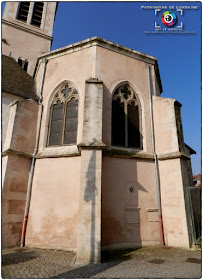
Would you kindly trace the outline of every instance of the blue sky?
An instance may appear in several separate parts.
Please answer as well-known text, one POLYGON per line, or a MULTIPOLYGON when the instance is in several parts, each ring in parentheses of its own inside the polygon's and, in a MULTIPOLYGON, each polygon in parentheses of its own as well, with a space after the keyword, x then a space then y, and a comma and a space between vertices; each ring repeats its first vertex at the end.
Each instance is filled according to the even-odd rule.
POLYGON ((158 59, 159 68, 162 82, 163 90, 162 97, 175 98, 183 105, 181 109, 184 137, 185 142, 195 150, 198 154, 192 156, 192 166, 194 175, 201 172, 201 2, 184 2, 179 2, 60 2, 58 8, 55 20, 53 35, 54 39, 52 46, 52 50, 58 48, 86 39, 93 36, 98 36, 155 57, 158 59), (161 14, 167 10, 164 9, 155 16, 154 10, 141 9, 141 6, 197 6, 198 10, 183 9, 183 16, 175 9, 169 9, 177 15, 177 23, 172 28, 177 27, 182 21, 184 30, 195 32, 192 34, 146 34, 143 32, 154 30, 154 22, 156 21, 162 28, 166 27, 161 20, 161 14))

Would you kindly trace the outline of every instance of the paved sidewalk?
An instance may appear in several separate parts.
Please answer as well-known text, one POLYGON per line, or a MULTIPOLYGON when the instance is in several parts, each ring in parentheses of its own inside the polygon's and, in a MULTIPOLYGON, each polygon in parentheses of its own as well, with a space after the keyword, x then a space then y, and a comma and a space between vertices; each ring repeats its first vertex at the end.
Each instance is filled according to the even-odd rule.
POLYGON ((29 248, 20 248, 16 247, 11 249, 6 249, 2 251, 2 266, 1 275, 3 279, 13 278, 11 279, 20 278, 67 278, 71 279, 78 278, 153 278, 183 278, 194 279, 201 278, 201 251, 188 250, 173 248, 147 247, 139 249, 133 251, 131 250, 108 252, 104 252, 102 255, 102 263, 82 266, 77 266, 74 264, 76 255, 74 253, 62 251, 48 250, 29 248))

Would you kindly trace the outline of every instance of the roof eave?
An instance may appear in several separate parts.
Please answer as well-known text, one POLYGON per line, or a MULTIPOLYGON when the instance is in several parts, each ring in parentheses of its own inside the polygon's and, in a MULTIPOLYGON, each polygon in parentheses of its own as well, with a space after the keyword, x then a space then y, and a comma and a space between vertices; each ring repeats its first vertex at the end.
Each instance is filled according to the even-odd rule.
POLYGON ((37 63, 37 67, 38 67, 40 61, 44 58, 51 59, 61 55, 64 55, 71 52, 78 51, 84 48, 94 46, 98 46, 103 47, 110 50, 132 57, 150 64, 154 65, 155 69, 155 73, 157 78, 158 86, 159 84, 160 93, 163 91, 161 81, 159 70, 158 66, 157 59, 154 57, 126 47, 96 36, 84 40, 66 46, 49 52, 42 55, 38 57, 37 63))

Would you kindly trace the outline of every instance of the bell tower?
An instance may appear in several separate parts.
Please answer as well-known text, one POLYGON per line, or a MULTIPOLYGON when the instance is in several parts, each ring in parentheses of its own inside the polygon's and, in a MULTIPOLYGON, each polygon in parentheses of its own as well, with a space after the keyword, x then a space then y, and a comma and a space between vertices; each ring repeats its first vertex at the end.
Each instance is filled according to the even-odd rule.
POLYGON ((53 25, 57 8, 57 2, 26 2, 6 2, 2 22, 2 54, 13 57, 22 67, 26 71, 32 76, 34 72, 38 56, 50 51, 52 40, 53 25))

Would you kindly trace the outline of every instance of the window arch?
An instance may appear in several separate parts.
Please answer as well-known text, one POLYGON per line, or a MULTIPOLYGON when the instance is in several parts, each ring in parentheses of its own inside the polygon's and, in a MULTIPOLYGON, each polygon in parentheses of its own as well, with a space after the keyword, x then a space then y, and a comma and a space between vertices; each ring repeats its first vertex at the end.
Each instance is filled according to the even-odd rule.
POLYGON ((69 83, 65 82, 57 91, 53 97, 50 109, 50 117, 49 122, 48 133, 47 146, 58 146, 76 144, 77 140, 78 113, 78 105, 79 99, 77 90, 69 83))
POLYGON ((113 96, 112 105, 112 145, 117 146, 129 148, 142 148, 142 136, 140 132, 141 124, 141 108, 139 100, 135 91, 131 88, 129 84, 125 84, 117 88, 113 96))

